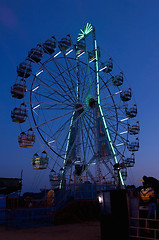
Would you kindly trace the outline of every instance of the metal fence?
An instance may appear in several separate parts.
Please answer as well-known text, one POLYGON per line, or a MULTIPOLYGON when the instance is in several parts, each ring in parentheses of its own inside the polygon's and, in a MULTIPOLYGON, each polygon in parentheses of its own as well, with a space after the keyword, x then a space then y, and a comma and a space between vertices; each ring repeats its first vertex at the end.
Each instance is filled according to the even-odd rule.
POLYGON ((129 238, 132 239, 143 239, 147 240, 147 239, 151 240, 155 240, 159 239, 159 219, 156 219, 156 215, 155 213, 154 219, 143 218, 139 217, 131 217, 130 220, 130 231, 129 238))

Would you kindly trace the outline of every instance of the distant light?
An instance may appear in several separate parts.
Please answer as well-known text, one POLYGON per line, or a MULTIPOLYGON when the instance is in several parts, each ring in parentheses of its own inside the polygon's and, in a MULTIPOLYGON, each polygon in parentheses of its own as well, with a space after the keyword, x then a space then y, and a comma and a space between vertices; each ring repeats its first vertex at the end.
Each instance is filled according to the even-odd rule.
POLYGON ((38 72, 37 71, 36 76, 38 76, 44 71, 42 70, 38 72))
POLYGON ((62 51, 58 52, 58 53, 54 55, 54 58, 58 56, 61 52, 62 51))
POLYGON ((34 107, 33 106, 33 110, 39 107, 41 105, 39 104, 34 107))
POLYGON ((122 122, 128 120, 128 118, 126 118, 124 119, 119 120, 122 122))
POLYGON ((123 131, 125 132, 121 132, 120 135, 127 133, 129 131, 123 131))
POLYGON ((121 144, 117 144, 116 147, 124 145, 124 143, 119 143, 121 144))
POLYGON ((81 54, 77 56, 78 58, 84 54, 86 52, 82 52, 81 54))
POLYGON ((98 196, 98 199, 99 203, 103 203, 103 196, 98 196))
POLYGON ((66 55, 67 55, 73 51, 73 49, 70 50, 70 51, 65 54, 66 55))
POLYGON ((107 66, 103 67, 103 68, 99 70, 99 72, 107 68, 107 66))
POLYGON ((32 92, 37 90, 39 87, 39 85, 33 89, 32 92))

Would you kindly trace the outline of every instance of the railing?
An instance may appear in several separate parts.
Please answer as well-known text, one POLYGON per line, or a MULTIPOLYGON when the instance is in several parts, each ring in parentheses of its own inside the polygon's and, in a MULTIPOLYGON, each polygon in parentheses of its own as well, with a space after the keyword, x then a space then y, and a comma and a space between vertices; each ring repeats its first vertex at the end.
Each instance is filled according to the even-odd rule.
POLYGON ((99 184, 103 184, 114 185, 115 183, 112 179, 98 178, 93 177, 89 176, 82 176, 79 178, 78 179, 78 183, 77 180, 77 176, 73 175, 75 174, 71 174, 69 175, 65 175, 65 183, 66 185, 71 184, 71 185, 74 184, 95 184, 93 183, 99 184))
POLYGON ((155 240, 159 239, 159 219, 156 219, 156 213, 153 219, 133 217, 130 218, 130 231, 129 238, 132 239, 143 239, 147 240, 147 239, 151 240, 155 240))

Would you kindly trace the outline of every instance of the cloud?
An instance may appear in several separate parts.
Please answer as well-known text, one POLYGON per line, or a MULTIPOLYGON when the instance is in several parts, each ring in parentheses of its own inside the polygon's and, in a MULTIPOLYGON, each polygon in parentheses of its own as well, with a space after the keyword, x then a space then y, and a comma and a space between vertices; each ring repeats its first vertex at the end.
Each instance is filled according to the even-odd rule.
POLYGON ((3 26, 11 28, 13 28, 17 27, 18 23, 17 17, 16 16, 12 10, 7 7, 4 7, 0 6, 0 22, 3 26))

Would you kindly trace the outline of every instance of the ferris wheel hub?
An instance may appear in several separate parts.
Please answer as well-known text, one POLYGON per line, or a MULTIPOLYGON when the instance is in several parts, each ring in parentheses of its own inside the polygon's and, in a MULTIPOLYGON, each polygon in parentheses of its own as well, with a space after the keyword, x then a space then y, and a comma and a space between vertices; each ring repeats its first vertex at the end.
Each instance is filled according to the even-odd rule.
POLYGON ((80 113, 79 114, 79 115, 83 113, 84 109, 82 104, 78 103, 77 103, 75 107, 76 108, 76 112, 80 113))
POLYGON ((97 102, 94 98, 90 98, 89 100, 89 104, 90 108, 94 108, 96 106, 97 102))

